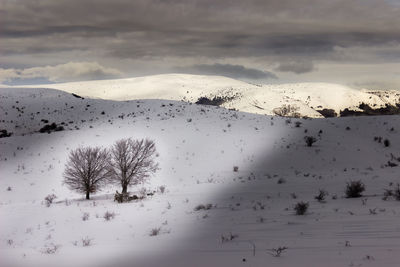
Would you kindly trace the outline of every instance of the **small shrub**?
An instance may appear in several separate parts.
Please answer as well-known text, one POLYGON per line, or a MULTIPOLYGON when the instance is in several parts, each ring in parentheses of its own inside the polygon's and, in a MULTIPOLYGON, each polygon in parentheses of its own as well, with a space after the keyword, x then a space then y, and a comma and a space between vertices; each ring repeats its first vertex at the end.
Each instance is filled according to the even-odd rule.
POLYGON ((382 199, 386 201, 387 200, 391 197, 393 196, 393 191, 390 189, 385 189, 384 196, 382 199))
POLYGON ((234 172, 238 172, 239 168, 238 166, 234 166, 233 169, 234 172))
POLYGON ((329 194, 324 190, 319 190, 319 194, 318 195, 314 197, 318 202, 323 202, 325 201, 325 197, 329 194))
POLYGON ((164 185, 160 186, 159 189, 160 193, 164 194, 165 192, 166 186, 164 185))
POLYGON ((47 254, 55 254, 58 250, 60 246, 61 245, 56 245, 52 243, 48 245, 42 250, 42 253, 47 254))
POLYGON ((160 234, 161 228, 159 227, 157 228, 155 228, 151 229, 151 230, 149 234, 151 236, 156 236, 160 234))
POLYGON ((52 201, 58 197, 54 194, 50 194, 46 196, 44 200, 45 200, 45 203, 46 207, 50 207, 50 205, 54 202, 52 201))
POLYGON ((386 138, 383 142, 383 143, 385 147, 389 147, 390 145, 390 141, 387 139, 386 138))
POLYGON ((346 188, 345 193, 347 198, 357 198, 362 196, 361 192, 365 191, 365 186, 359 179, 358 181, 354 181, 348 182, 346 188))
POLYGON ((87 221, 89 219, 90 215, 89 213, 85 212, 84 212, 82 216, 82 220, 85 221, 87 221))
POLYGON ((67 206, 71 205, 71 201, 67 199, 66 198, 64 202, 66 206, 67 206))
POLYGON ((90 237, 86 237, 81 239, 82 245, 83 247, 87 247, 92 245, 92 239, 88 238, 90 237))
POLYGON ((12 191, 12 189, 9 185, 7 188, 7 191, 12 191))
POLYGON ((279 178, 277 182, 277 184, 282 184, 286 183, 286 180, 283 178, 279 178))
POLYGON ((280 257, 282 253, 286 251, 288 248, 284 246, 282 247, 275 248, 268 250, 268 253, 275 257, 280 257))
POLYGON ((114 219, 115 215, 115 214, 116 213, 112 212, 107 211, 103 216, 103 218, 107 221, 111 221, 109 220, 114 219))
POLYGON ((314 137, 312 136, 305 136, 304 139, 306 143, 307 146, 310 147, 318 140, 314 137))
POLYGON ((396 167, 399 165, 397 163, 390 161, 388 161, 386 166, 391 167, 396 167))
POLYGON ((368 198, 365 198, 360 201, 362 201, 362 205, 365 206, 367 205, 368 198))
POLYGON ((295 206, 294 209, 296 213, 296 215, 305 215, 308 209, 309 205, 309 203, 301 201, 302 202, 298 202, 295 206))
POLYGON ((208 105, 219 106, 226 102, 233 100, 236 97, 232 96, 214 96, 213 98, 201 97, 195 102, 195 104, 208 105))
POLYGON ((0 131, 0 138, 10 137, 12 134, 13 133, 6 131, 8 130, 3 129, 1 130, 0 131))
POLYGON ((302 115, 298 112, 300 108, 295 105, 287 105, 285 104, 280 107, 276 108, 273 109, 273 112, 277 115, 283 117, 291 117, 298 118, 302 115))
POLYGON ((142 187, 139 191, 139 198, 143 199, 147 197, 146 196, 148 195, 148 190, 144 187, 142 187))
POLYGON ((221 235, 221 243, 223 243, 231 241, 239 237, 238 236, 237 234, 232 234, 231 232, 227 235, 221 235))
POLYGON ((116 193, 114 195, 114 201, 117 201, 119 203, 128 202, 132 200, 136 200, 140 198, 139 197, 135 195, 131 196, 130 195, 129 193, 119 193, 117 190, 116 193))
POLYGON ((210 210, 212 208, 212 204, 208 204, 204 205, 202 204, 197 205, 194 209, 195 211, 206 210, 210 210))
POLYGON ((398 201, 400 201, 400 186, 398 183, 397 186, 393 191, 393 194, 394 198, 398 201))
POLYGON ((47 124, 40 129, 39 132, 42 133, 47 133, 45 132, 50 133, 56 131, 63 131, 64 129, 64 127, 62 126, 57 126, 56 122, 51 124, 47 124))
POLYGON ((392 197, 396 200, 399 201, 400 201, 400 184, 397 184, 397 187, 394 189, 385 189, 383 200, 386 200, 392 197))

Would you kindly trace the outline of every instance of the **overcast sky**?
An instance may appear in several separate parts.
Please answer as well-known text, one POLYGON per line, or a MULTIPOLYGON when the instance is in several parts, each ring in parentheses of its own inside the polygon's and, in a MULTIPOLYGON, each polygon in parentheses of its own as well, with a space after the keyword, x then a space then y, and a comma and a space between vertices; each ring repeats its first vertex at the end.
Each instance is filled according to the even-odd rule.
POLYGON ((70 81, 138 76, 152 74, 175 72, 222 75, 262 83, 278 83, 298 81, 319 81, 349 84, 367 87, 400 88, 400 0, 199 0, 0 0, 0 83, 11 83, 16 84, 70 81))

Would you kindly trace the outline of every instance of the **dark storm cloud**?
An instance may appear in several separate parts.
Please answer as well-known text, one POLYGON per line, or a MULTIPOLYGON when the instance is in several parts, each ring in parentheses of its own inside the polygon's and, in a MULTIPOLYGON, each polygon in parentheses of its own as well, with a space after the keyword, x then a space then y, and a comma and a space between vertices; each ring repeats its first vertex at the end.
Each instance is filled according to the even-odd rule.
MULTIPOLYGON (((47 64, 46 60, 54 62, 53 53, 63 52, 64 61, 56 64, 79 60, 90 61, 100 57, 104 63, 114 62, 113 67, 117 67, 119 60, 141 60, 154 61, 155 65, 169 57, 182 61, 180 65, 193 65, 199 58, 208 59, 198 64, 212 60, 241 58, 245 66, 255 58, 263 58, 270 65, 280 65, 282 70, 288 69, 288 61, 295 58, 303 62, 312 62, 320 60, 356 62, 360 60, 374 62, 381 60, 390 61, 398 61, 396 57, 381 58, 387 48, 390 54, 400 55, 400 8, 391 1, 384 2, 380 0, 297 0, 251 0, 247 1, 231 0, 113 0, 57 0, 23 0, 19 1, 0 0, 0 54, 8 60, 2 60, 2 67, 16 65, 13 55, 29 55, 41 59, 42 65, 47 64), (342 49, 339 54, 337 48, 371 47, 378 46, 380 55, 361 49, 348 53, 342 49)), ((306 68, 300 69, 293 69, 297 73, 305 72, 306 68)))
POLYGON ((186 67, 180 67, 176 68, 176 71, 183 73, 197 74, 212 75, 218 75, 235 78, 254 79, 276 79, 277 77, 276 75, 270 72, 262 71, 257 69, 249 68, 240 65, 222 64, 215 64, 211 65, 201 64, 202 65, 197 65, 186 67))
MULTIPOLYGON (((225 55, 238 50, 254 49, 265 53, 269 51, 281 53, 307 53, 311 54, 315 51, 330 51, 334 45, 345 46, 357 44, 383 43, 400 40, 399 28, 394 23, 400 24, 399 12, 392 12, 394 8, 377 1, 340 1, 336 0, 322 1, 303 0, 297 1, 220 1, 159 1, 155 0, 127 1, 80 1, 74 0, 44 1, 14 1, 4 0, 0 7, 2 16, 1 31, 2 38, 22 38, 36 36, 40 38, 47 35, 73 36, 100 36, 119 39, 125 33, 143 33, 134 45, 160 40, 160 46, 154 53, 163 51, 163 46, 168 45, 168 40, 175 39, 170 44, 177 44, 179 48, 188 48, 194 44, 206 48, 200 52, 207 54, 207 50, 225 49, 225 55)), ((120 39, 121 43, 132 44, 132 40, 128 37, 120 39)), ((253 50, 246 51, 249 56, 253 56, 253 50)), ((180 54, 180 50, 168 51, 180 54)), ((108 47, 114 54, 113 47, 108 47)), ((91 40, 84 40, 89 44, 91 40)))

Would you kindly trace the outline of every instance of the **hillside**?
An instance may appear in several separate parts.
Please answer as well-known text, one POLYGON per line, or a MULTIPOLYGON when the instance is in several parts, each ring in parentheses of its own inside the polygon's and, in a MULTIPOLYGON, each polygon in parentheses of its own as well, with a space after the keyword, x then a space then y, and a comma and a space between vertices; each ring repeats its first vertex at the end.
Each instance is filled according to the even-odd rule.
POLYGON ((178 74, 164 74, 158 75, 124 79, 76 82, 23 87, 36 87, 57 89, 76 94, 84 97, 123 101, 124 100, 149 99, 160 99, 180 101, 186 101, 194 103, 201 97, 212 99, 219 96, 223 101, 219 104, 224 107, 250 113, 269 115, 275 114, 275 110, 280 108, 284 105, 290 105, 298 108, 299 116, 313 117, 317 118, 323 116, 316 110, 331 109, 339 115, 341 111, 347 108, 351 110, 361 110, 357 107, 362 103, 366 104, 375 109, 383 107, 387 104, 394 106, 400 103, 400 91, 378 91, 360 90, 341 85, 322 83, 305 83, 258 85, 251 84, 221 76, 209 76, 178 74))
MULTIPOLYGON (((0 138, 0 266, 262 266, 398 266, 400 248, 398 240, 400 205, 394 197, 384 198, 385 189, 395 190, 398 182, 400 141, 400 116, 355 117, 320 119, 292 119, 246 113, 213 106, 198 105, 172 100, 146 100, 116 101, 75 97, 62 91, 36 88, 0 88, 1 130, 6 130, 12 136, 0 138), (125 137, 154 139, 157 148, 160 170, 145 184, 129 188, 135 193, 145 190, 156 193, 142 200, 119 204, 113 201, 113 194, 118 187, 109 185, 87 202, 82 195, 69 190, 63 183, 62 175, 69 152, 73 149, 84 146, 110 146, 117 140, 125 137), (346 183, 358 180, 365 184, 366 189, 361 198, 345 198, 346 183), (309 207, 306 215, 296 215, 293 207, 300 201, 308 202, 309 207), (53 204, 47 208, 43 200, 49 193, 57 196, 53 204), (316 142, 309 148, 304 141, 305 136, 315 136, 316 142), (48 128, 42 134, 39 130, 53 123, 64 129, 48 128), (328 192, 324 200, 318 202, 319 189, 328 192), (287 246, 279 257, 271 250, 287 246), (107 220, 104 216, 107 212, 114 213, 114 218, 107 220), (210 204, 209 209, 197 208, 210 204), (159 189, 165 185, 164 193, 159 189)), ((272 95, 287 94, 288 100, 292 92, 283 85, 270 90, 272 95)), ((321 98, 328 105, 337 103, 326 98, 321 98)), ((193 100, 204 93, 200 87, 193 100)), ((254 99, 259 99, 254 87, 254 99)), ((73 91, 85 96, 84 91, 73 91)))

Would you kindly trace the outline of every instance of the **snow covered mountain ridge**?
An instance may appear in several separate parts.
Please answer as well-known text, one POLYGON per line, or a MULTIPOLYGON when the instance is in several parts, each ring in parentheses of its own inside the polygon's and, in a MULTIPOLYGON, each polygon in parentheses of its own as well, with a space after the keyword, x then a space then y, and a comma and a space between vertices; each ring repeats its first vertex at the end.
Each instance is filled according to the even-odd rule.
MULTIPOLYGON (((211 76, 180 74, 163 74, 150 76, 122 79, 86 81, 41 85, 19 86, 29 88, 48 88, 61 90, 79 95, 83 97, 122 101, 144 99, 156 99, 184 101, 195 103, 201 100, 215 100, 216 104, 227 108, 245 112, 267 115, 279 114, 312 117, 344 116, 349 115, 345 110, 349 110, 365 112, 365 107, 372 109, 384 108, 388 105, 396 110, 377 111, 377 114, 393 114, 399 112, 400 98, 400 91, 391 91, 361 90, 342 85, 325 83, 302 83, 280 84, 256 85, 221 76, 211 76)), ((350 115, 356 115, 350 111, 350 115)))

